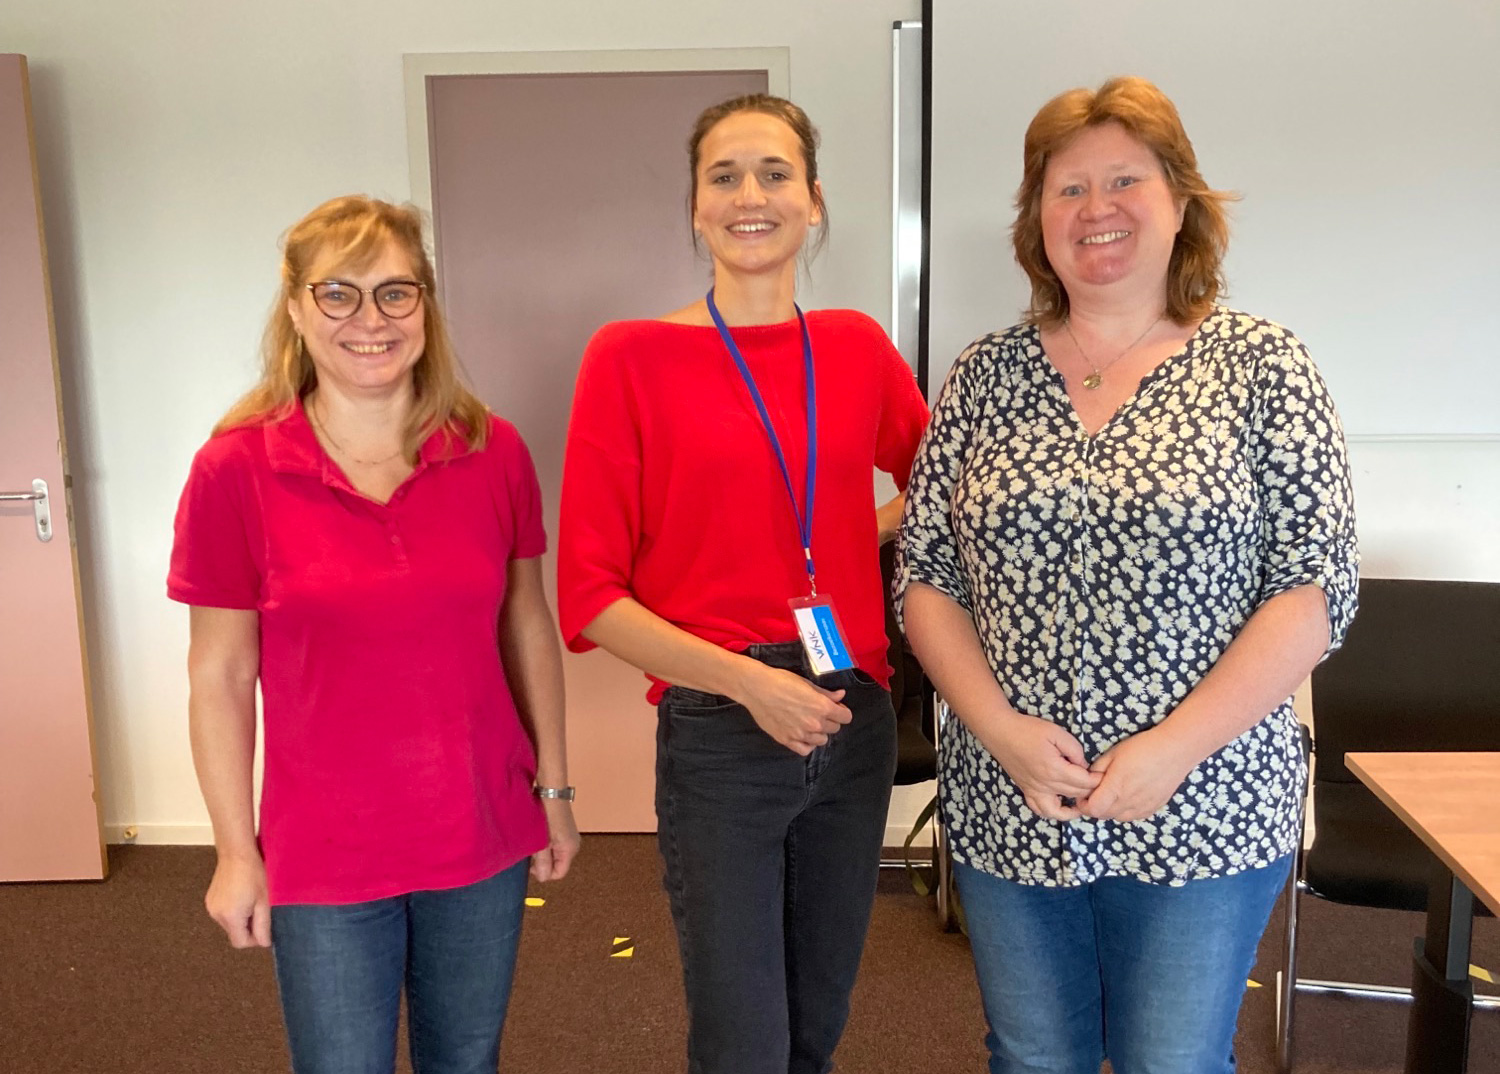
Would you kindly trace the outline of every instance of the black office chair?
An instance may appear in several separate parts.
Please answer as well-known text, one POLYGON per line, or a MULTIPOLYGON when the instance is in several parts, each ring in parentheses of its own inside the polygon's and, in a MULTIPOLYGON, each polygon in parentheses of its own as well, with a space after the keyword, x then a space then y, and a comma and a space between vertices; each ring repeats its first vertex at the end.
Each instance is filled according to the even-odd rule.
POLYGON ((894 564, 895 542, 888 542, 880 548, 880 560, 885 591, 885 617, 888 642, 888 661, 894 670, 890 685, 897 721, 897 767, 893 784, 900 786, 935 780, 937 772, 937 756, 932 725, 932 692, 920 665, 897 624, 890 588, 894 564))
MULTIPOLYGON (((931 685, 897 624, 890 589, 894 566, 895 542, 887 542, 879 552, 885 595, 886 628, 889 641, 888 661, 894 670, 890 683, 897 730, 897 764, 893 784, 899 787, 935 780, 937 775, 938 702, 931 685)), ((932 843, 932 889, 935 896, 940 924, 945 929, 952 925, 952 880, 945 835, 938 814, 934 810, 924 822, 930 827, 932 843)), ((881 860, 882 867, 906 867, 909 859, 904 855, 881 860)))
MULTIPOLYGON (((1277 1050, 1279 1071, 1291 1072, 1295 998, 1298 991, 1410 1002, 1410 989, 1296 978, 1299 897, 1303 892, 1341 904, 1424 912, 1436 859, 1415 834, 1344 766, 1347 752, 1500 751, 1500 583, 1366 579, 1361 582, 1359 609, 1342 648, 1312 673, 1313 736, 1303 735, 1306 748, 1315 748, 1316 763, 1311 789, 1315 836, 1305 853, 1299 848, 1287 890, 1283 969, 1278 975, 1277 1050)), ((1475 996, 1476 1009, 1500 1009, 1500 997, 1475 996)))

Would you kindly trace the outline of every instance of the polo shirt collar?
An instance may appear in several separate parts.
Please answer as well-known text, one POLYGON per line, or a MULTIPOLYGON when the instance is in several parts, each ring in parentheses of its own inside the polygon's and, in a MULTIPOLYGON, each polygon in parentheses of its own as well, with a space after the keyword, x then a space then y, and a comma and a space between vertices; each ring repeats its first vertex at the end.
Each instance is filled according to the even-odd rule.
MULTIPOLYGON (((343 484, 337 467, 319 443, 306 413, 303 400, 298 398, 284 418, 267 420, 262 427, 269 466, 275 472, 298 474, 318 478, 326 484, 343 484)), ((454 437, 444 428, 439 428, 422 443, 412 478, 433 463, 459 457, 470 452, 464 442, 454 437)))

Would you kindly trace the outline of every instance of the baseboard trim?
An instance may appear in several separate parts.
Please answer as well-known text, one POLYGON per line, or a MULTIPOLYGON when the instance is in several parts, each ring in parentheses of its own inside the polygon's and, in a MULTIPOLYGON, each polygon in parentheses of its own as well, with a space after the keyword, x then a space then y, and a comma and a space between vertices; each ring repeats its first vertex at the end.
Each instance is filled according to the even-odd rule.
MULTIPOLYGON (((883 845, 887 847, 904 847, 907 838, 911 833, 910 825, 903 826, 897 825, 886 825, 883 845)), ((930 825, 926 825, 912 841, 912 846, 926 848, 932 845, 932 830, 930 825)))
POLYGON ((213 834, 211 825, 205 823, 180 825, 156 824, 108 824, 104 825, 105 841, 109 844, 161 845, 213 845, 213 834))
MULTIPOLYGON (((105 841, 109 844, 161 845, 213 845, 213 834, 210 824, 141 824, 137 825, 105 824, 105 841)), ((886 825, 883 844, 888 847, 902 847, 910 833, 910 826, 886 825)), ((913 847, 930 847, 932 843, 930 827, 925 827, 912 842, 913 847)))

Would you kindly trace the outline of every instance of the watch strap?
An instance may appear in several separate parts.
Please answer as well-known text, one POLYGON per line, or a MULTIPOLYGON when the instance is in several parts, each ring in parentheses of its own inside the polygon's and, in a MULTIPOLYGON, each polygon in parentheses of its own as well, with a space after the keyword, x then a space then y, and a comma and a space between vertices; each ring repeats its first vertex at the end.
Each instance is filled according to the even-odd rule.
POLYGON ((557 788, 535 785, 532 790, 536 797, 544 799, 554 799, 570 801, 576 800, 576 788, 572 786, 557 788))

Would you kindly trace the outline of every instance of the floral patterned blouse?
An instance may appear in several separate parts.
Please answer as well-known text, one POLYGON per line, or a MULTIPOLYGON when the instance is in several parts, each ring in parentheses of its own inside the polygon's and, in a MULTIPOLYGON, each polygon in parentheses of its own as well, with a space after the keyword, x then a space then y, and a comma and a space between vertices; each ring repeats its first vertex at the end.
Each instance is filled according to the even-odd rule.
MULTIPOLYGON (((1204 676, 1262 602, 1293 587, 1314 583, 1325 591, 1333 650, 1340 644, 1356 607, 1358 560, 1349 474, 1341 426, 1322 381, 1299 341, 1278 325, 1218 306, 1181 350, 1144 377, 1135 395, 1092 437, 1077 420, 1061 376, 1047 360, 1034 325, 983 336, 959 357, 942 391, 913 472, 899 546, 896 590, 915 580, 938 588, 971 613, 990 665, 1015 710, 1060 723, 1079 739, 1089 759, 1166 717, 1204 676)), ((1173 885, 1265 866, 1295 848, 1306 770, 1290 698, 1255 726, 1198 765, 1161 811, 1144 821, 1050 820, 1034 815, 1000 765, 959 720, 949 720, 942 741, 940 787, 944 822, 957 860, 1019 883, 1067 887, 1114 875, 1173 885)))

